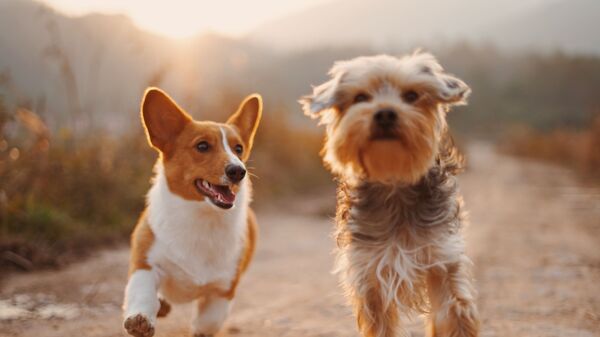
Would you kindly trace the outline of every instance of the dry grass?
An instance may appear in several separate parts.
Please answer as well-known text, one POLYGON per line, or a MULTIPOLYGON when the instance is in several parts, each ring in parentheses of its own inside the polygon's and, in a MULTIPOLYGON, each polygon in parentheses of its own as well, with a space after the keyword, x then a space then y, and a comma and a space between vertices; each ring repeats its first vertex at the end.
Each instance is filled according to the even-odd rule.
POLYGON ((102 133, 92 133, 75 139, 67 132, 51 135, 34 113, 20 109, 15 115, 3 114, 0 134, 0 267, 14 265, 27 269, 48 265, 55 265, 73 255, 82 254, 92 246, 124 238, 134 222, 136 215, 143 207, 143 190, 147 188, 152 155, 141 132, 118 140, 102 133))
POLYGON ((588 125, 588 127, 579 130, 569 129, 558 129, 548 132, 543 132, 537 131, 530 127, 522 126, 513 128, 505 139, 501 144, 501 148, 506 152, 518 155, 548 161, 572 168, 585 177, 589 177, 600 181, 600 115, 597 115, 588 125))

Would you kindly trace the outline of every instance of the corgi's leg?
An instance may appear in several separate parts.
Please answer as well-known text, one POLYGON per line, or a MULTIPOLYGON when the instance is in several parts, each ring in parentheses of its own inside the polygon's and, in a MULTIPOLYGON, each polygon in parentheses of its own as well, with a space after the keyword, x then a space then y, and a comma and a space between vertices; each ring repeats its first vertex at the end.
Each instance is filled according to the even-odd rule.
POLYGON ((192 320, 192 332, 195 337, 212 337, 220 330, 228 315, 230 310, 232 300, 225 297, 217 296, 198 299, 195 304, 192 320))
POLYGON ((247 269, 253 256, 256 244, 257 230, 256 218, 252 210, 248 208, 247 231, 244 246, 244 250, 239 260, 236 274, 233 280, 229 291, 221 296, 209 296, 198 299, 195 304, 192 322, 192 331, 195 337, 210 337, 217 333, 221 328, 230 311, 231 303, 235 295, 236 289, 241 276, 247 269))
POLYGON ((158 272, 148 263, 148 252, 152 246, 154 241, 154 235, 146 219, 146 213, 144 210, 131 236, 131 249, 129 271, 129 278, 125 293, 125 298, 123 307, 124 311, 124 326, 128 333, 136 337, 151 337, 154 333, 154 327, 159 307, 159 301, 157 295, 157 290, 160 282, 158 272))
POLYGON ((166 317, 170 312, 171 310, 171 306, 160 294, 159 297, 159 309, 157 315, 158 318, 166 317))
POLYGON ((158 275, 151 269, 138 269, 133 272, 130 277, 125 292, 124 313, 124 327, 130 335, 137 337, 152 337, 154 334, 154 328, 158 311, 160 306, 157 294, 158 282, 158 275))

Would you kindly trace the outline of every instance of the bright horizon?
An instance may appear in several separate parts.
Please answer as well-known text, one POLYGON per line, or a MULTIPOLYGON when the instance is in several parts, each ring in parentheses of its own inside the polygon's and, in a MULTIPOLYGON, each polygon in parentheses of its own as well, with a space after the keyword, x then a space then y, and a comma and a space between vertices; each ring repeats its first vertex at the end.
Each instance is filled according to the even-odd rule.
POLYGON ((184 38, 207 32, 216 32, 235 37, 242 36, 263 23, 331 0, 291 0, 287 1, 275 0, 256 0, 252 1, 234 0, 224 0, 217 2, 207 2, 179 0, 172 0, 167 3, 160 1, 128 0, 40 0, 59 11, 69 16, 79 16, 91 13, 123 14, 131 18, 134 23, 141 28, 159 34, 174 38, 184 38))

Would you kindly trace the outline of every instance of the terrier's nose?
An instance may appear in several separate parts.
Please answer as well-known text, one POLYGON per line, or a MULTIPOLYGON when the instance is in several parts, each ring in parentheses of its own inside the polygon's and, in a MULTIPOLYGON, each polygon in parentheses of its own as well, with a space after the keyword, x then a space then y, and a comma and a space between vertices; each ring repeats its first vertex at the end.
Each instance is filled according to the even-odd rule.
POLYGON ((384 110, 380 110, 375 113, 374 118, 375 121, 378 126, 384 128, 388 128, 393 126, 396 122, 398 116, 397 115, 395 111, 390 109, 386 109, 384 110))
POLYGON ((246 170, 241 166, 233 164, 230 164, 225 167, 225 172, 230 181, 234 183, 240 182, 245 176, 246 172, 246 170))

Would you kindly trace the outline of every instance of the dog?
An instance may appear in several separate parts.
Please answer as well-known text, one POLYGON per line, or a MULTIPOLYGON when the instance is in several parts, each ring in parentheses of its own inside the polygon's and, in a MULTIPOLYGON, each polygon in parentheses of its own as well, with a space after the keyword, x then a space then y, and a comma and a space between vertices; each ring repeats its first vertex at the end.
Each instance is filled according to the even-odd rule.
POLYGON ((401 325, 401 316, 413 313, 428 314, 427 332, 430 337, 478 336, 479 322, 470 270, 471 263, 464 251, 464 242, 460 232, 461 224, 465 221, 455 175, 460 171, 462 159, 449 137, 446 116, 449 107, 465 103, 471 89, 461 80, 445 72, 434 56, 428 53, 417 52, 400 58, 384 55, 361 57, 335 63, 329 72, 330 80, 313 88, 312 94, 300 98, 304 113, 326 125, 326 137, 322 154, 324 163, 339 181, 336 220, 337 257, 335 270, 340 276, 342 285, 352 304, 361 334, 366 337, 390 337, 406 334, 401 325))
POLYGON ((164 316, 170 311, 170 303, 194 302, 192 332, 195 337, 213 336, 222 326, 228 314, 241 276, 247 268, 253 256, 257 233, 257 225, 254 213, 249 207, 251 196, 251 183, 247 176, 245 163, 250 155, 262 112, 262 98, 256 94, 248 96, 226 122, 195 121, 164 92, 157 88, 150 88, 145 91, 141 106, 141 116, 149 144, 160 153, 154 169, 155 175, 147 197, 147 206, 132 234, 129 276, 124 299, 124 327, 131 336, 150 337, 154 335, 156 318, 164 316))

